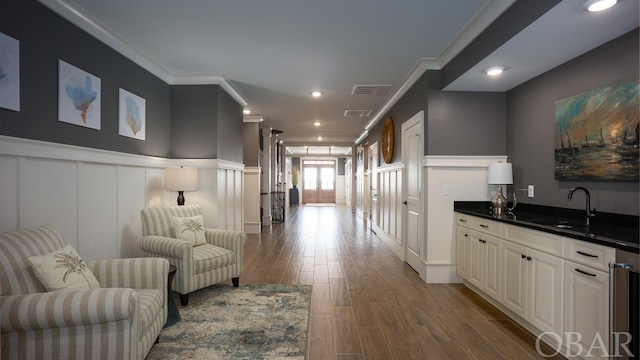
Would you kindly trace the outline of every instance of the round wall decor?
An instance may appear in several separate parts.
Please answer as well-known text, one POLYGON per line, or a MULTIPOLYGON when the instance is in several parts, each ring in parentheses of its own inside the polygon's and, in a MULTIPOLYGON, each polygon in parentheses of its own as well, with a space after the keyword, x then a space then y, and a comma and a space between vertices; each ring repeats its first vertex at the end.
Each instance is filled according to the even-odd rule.
POLYGON ((390 163, 393 157, 394 139, 393 123, 391 118, 387 117, 384 122, 382 129, 381 147, 383 158, 386 163, 390 163))

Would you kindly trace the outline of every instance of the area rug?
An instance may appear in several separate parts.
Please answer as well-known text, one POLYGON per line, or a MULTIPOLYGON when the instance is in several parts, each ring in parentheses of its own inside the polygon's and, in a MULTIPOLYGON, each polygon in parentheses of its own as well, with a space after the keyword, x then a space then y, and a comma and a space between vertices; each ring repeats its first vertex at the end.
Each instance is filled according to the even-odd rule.
POLYGON ((235 288, 230 285, 216 285, 190 294, 189 303, 186 307, 179 306, 181 321, 162 330, 159 343, 154 345, 146 359, 304 359, 306 350, 307 328, 310 304, 311 285, 245 285, 235 288))

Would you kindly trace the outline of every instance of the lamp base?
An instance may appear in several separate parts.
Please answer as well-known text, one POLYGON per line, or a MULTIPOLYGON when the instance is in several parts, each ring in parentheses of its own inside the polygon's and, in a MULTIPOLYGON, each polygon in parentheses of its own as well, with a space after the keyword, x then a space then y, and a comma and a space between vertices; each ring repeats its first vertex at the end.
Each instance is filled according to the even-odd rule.
POLYGON ((178 191, 178 195, 177 202, 178 206, 181 206, 185 204, 185 199, 183 193, 183 191, 178 191))
POLYGON ((492 208, 492 214, 495 216, 501 216, 505 214, 507 209, 508 203, 508 199, 502 194, 502 190, 501 185, 498 185, 495 197, 491 200, 492 208))

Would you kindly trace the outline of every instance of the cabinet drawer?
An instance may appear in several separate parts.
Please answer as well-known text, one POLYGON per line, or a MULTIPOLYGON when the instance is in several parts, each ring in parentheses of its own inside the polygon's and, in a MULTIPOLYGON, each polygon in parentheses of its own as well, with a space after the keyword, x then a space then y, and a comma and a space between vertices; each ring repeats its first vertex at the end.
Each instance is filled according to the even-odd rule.
POLYGON ((469 216, 465 214, 457 213, 456 214, 456 225, 468 227, 469 225, 469 219, 468 221, 469 216))
POLYGON ((608 272, 608 264, 615 261, 615 250, 612 248, 574 239, 565 239, 565 258, 574 262, 594 268, 603 271, 608 272))
POLYGON ((501 223, 476 217, 469 216, 468 221, 468 226, 472 229, 488 234, 495 236, 500 237, 501 233, 501 223))
POLYGON ((549 254, 562 257, 564 252, 563 239, 561 236, 554 235, 517 226, 509 225, 508 224, 503 227, 504 233, 503 239, 505 239, 533 249, 538 250, 549 254))

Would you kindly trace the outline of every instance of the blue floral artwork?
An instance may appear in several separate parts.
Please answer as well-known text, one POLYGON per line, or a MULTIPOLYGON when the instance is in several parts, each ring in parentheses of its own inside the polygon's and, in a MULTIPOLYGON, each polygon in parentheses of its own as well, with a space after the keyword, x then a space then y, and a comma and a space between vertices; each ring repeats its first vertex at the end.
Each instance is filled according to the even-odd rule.
POLYGON ((144 99, 123 89, 119 89, 119 135, 133 138, 141 140, 145 140, 145 108, 146 104, 144 99))
POLYGON ((94 76, 65 62, 60 60, 59 65, 59 121, 100 130, 101 126, 101 103, 100 99, 101 79, 94 76))
POLYGON ((20 111, 20 96, 19 41, 0 32, 0 108, 3 108, 16 111, 20 111))

